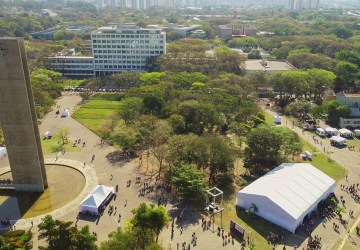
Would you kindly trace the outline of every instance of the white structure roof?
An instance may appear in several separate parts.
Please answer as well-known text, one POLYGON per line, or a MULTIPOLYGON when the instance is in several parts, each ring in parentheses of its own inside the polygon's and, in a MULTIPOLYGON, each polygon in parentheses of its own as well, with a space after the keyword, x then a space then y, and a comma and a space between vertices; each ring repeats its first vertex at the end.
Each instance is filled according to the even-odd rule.
POLYGON ((342 134, 351 134, 353 133, 349 130, 345 128, 341 128, 340 130, 339 128, 339 133, 342 134))
POLYGON ((89 197, 88 195, 86 199, 85 197, 85 199, 81 204, 81 206, 92 207, 96 208, 100 207, 100 204, 101 206, 103 200, 102 198, 95 195, 90 195, 89 197))
POLYGON ((347 140, 345 138, 338 136, 333 136, 329 139, 332 141, 334 141, 338 143, 346 143, 347 140))
POLYGON ((102 203, 106 201, 111 193, 114 193, 114 187, 99 185, 97 185, 91 193, 81 202, 80 207, 80 212, 89 212, 97 214, 99 214, 98 208, 100 207, 102 203))
POLYGON ((330 127, 326 127, 324 130, 328 133, 334 132, 338 132, 339 131, 335 128, 330 127))
POLYGON ((110 193, 114 192, 114 188, 109 186, 99 185, 97 185, 94 189, 90 194, 90 195, 94 195, 98 197, 107 197, 110 193))
POLYGON ((316 208, 318 203, 334 191, 336 184, 334 180, 308 163, 284 163, 260 178, 237 193, 236 205, 249 210, 255 204, 258 209, 258 215, 294 233, 296 229, 301 223, 305 216, 316 208))

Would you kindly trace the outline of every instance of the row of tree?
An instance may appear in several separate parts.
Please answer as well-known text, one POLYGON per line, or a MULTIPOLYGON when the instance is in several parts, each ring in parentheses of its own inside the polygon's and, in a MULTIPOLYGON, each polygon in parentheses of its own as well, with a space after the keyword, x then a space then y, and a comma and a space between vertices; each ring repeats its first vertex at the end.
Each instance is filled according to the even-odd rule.
MULTIPOLYGON (((160 250, 163 248, 157 243, 159 235, 163 228, 168 226, 170 218, 163 206, 156 207, 152 204, 148 205, 142 202, 138 207, 132 210, 133 216, 125 222, 126 226, 124 231, 120 226, 116 231, 109 233, 109 240, 102 242, 100 249, 105 250, 115 249, 120 250, 143 250, 147 249, 160 250)), ((38 225, 39 229, 39 234, 38 238, 46 242, 46 246, 40 246, 39 249, 46 250, 70 249, 79 250, 95 250, 99 248, 96 244, 97 237, 90 233, 89 225, 79 228, 70 221, 55 220, 50 214, 43 218, 41 223, 38 225)), ((11 250, 10 246, 0 236, 0 249, 5 250, 11 250)), ((32 248, 23 248, 27 250, 32 248)))

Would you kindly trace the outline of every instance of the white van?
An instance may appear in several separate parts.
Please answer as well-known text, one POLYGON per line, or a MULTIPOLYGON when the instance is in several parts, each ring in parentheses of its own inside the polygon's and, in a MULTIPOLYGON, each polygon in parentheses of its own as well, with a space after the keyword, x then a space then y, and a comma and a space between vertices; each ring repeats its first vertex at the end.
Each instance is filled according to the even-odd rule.
POLYGON ((316 130, 316 134, 320 136, 321 137, 325 137, 326 135, 325 130, 321 128, 317 128, 316 130))

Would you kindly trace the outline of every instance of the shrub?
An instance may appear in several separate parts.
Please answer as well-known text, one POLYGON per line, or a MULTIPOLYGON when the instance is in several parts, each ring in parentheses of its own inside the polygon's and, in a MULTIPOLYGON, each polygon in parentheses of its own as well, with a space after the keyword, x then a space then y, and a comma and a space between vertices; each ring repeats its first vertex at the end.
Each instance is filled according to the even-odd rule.
POLYGON ((25 230, 12 230, 14 231, 9 231, 4 234, 4 237, 7 238, 18 236, 20 236, 24 234, 25 232, 25 230))

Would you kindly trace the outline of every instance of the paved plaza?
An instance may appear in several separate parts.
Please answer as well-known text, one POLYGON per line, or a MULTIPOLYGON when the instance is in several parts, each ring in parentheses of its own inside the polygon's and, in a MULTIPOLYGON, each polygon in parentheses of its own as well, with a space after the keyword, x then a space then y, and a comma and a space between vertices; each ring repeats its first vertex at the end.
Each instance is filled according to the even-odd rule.
MULTIPOLYGON (((151 172, 144 172, 143 168, 139 168, 139 159, 127 159, 121 156, 114 147, 101 143, 101 139, 87 128, 70 117, 62 118, 55 114, 55 110, 46 115, 40 126, 40 135, 48 131, 55 132, 62 128, 69 128, 70 132, 69 139, 71 143, 78 139, 86 142, 86 146, 81 148, 79 152, 66 152, 62 154, 45 155, 46 161, 54 161, 57 157, 59 162, 69 162, 80 168, 85 163, 87 169, 92 170, 96 173, 97 179, 91 179, 105 185, 114 186, 119 185, 119 190, 115 199, 110 204, 117 208, 116 212, 109 215, 107 210, 99 219, 91 217, 78 218, 78 209, 82 195, 76 199, 76 203, 58 210, 53 215, 58 219, 66 221, 73 221, 79 227, 88 224, 91 232, 97 232, 98 243, 108 239, 108 234, 119 226, 124 227, 124 222, 132 216, 131 210, 143 202, 158 202, 159 196, 167 200, 166 208, 172 216, 177 216, 183 208, 173 199, 164 188, 159 188, 154 191, 143 196, 138 195, 145 182, 151 185, 155 184, 154 177, 151 172), (135 183, 136 177, 140 177, 140 183, 135 183), (131 180, 131 186, 127 186, 128 180, 131 180), (92 155, 96 155, 93 162, 92 155)), ((340 189, 340 184, 347 185, 360 182, 360 151, 354 152, 346 149, 336 150, 330 146, 328 140, 323 140, 323 147, 315 143, 310 135, 302 133, 301 129, 292 126, 292 122, 283 120, 283 124, 298 133, 321 151, 324 146, 332 150, 331 157, 349 170, 348 179, 340 181, 337 186, 336 195, 345 197, 347 210, 353 209, 355 219, 348 218, 348 213, 344 214, 344 218, 348 220, 349 224, 347 228, 341 226, 338 234, 332 227, 333 222, 340 224, 338 220, 334 219, 318 226, 313 233, 322 237, 323 246, 329 249, 337 241, 341 247, 341 239, 346 239, 349 230, 353 232, 352 226, 359 216, 359 207, 346 192, 340 189)), ((175 221, 173 238, 171 238, 171 221, 168 228, 164 229, 160 236, 159 240, 165 249, 181 249, 182 243, 186 242, 187 248, 190 243, 194 232, 198 240, 196 246, 191 245, 191 249, 240 249, 240 243, 228 241, 225 246, 222 238, 212 231, 217 229, 217 225, 202 226, 202 219, 209 223, 210 218, 201 217, 198 212, 188 209, 181 220, 175 221)), ((80 104, 81 99, 77 93, 66 93, 56 102, 60 109, 68 108, 71 115, 80 104)), ((27 219, 16 228, 31 228, 34 234, 34 249, 37 249, 38 245, 43 243, 37 240, 37 224, 41 218, 37 218, 32 228, 27 219)), ((302 243, 301 248, 306 245, 307 238, 297 235, 290 236, 288 244, 292 241, 302 243)), ((8 166, 7 159, 0 160, 0 168, 8 166)), ((353 237, 356 245, 360 246, 359 238, 353 237)), ((284 249, 281 245, 276 249, 284 249)), ((90 186, 97 184, 93 182, 90 186)), ((272 114, 271 110, 266 111, 272 114)))

